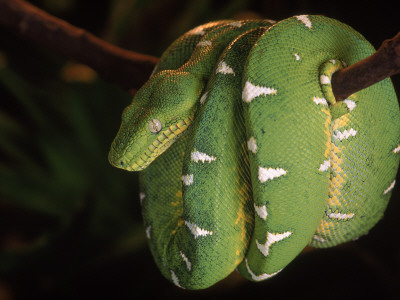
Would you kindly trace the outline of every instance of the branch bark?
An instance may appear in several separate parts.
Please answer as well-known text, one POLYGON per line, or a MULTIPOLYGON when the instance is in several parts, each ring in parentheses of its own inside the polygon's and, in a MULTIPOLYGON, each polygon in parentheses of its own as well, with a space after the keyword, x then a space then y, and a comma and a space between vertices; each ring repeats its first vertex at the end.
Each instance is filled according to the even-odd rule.
POLYGON ((354 93, 370 86, 390 76, 400 73, 400 31, 394 38, 385 40, 378 50, 372 55, 348 67, 334 73, 332 77, 332 90, 337 101, 340 101, 345 99, 354 93))
POLYGON ((53 16, 26 2, 21 0, 0 0, 0 24, 12 30, 24 38, 31 40, 38 44, 49 48, 58 53, 87 65, 93 69, 103 78, 108 81, 116 84, 128 90, 137 89, 145 83, 152 71, 158 61, 158 58, 122 49, 108 43, 88 32, 53 16))
MULTIPOLYGON (((115 83, 126 89, 137 89, 145 83, 157 62, 158 58, 122 49, 104 41, 87 32, 49 14, 22 0, 0 0, 0 24, 14 31, 21 36, 53 50, 68 57, 87 65, 93 69, 102 77, 108 81, 115 83)), ((375 54, 355 64, 335 73, 332 78, 332 89, 337 101, 343 100, 352 94, 384 79, 400 72, 400 32, 392 39, 385 41, 375 54)))

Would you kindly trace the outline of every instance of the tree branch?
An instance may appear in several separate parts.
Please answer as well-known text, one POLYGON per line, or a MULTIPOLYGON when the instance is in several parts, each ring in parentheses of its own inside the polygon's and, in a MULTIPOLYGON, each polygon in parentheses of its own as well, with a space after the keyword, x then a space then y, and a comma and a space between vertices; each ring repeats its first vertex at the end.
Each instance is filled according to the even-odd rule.
POLYGON ((334 73, 332 77, 332 90, 337 101, 340 101, 345 99, 352 94, 370 86, 390 76, 400 73, 400 31, 394 38, 385 40, 379 49, 372 55, 348 67, 334 73))
POLYGON ((154 57, 122 49, 106 42, 86 31, 48 14, 32 5, 22 0, 0 0, 0 24, 12 30, 24 38, 31 40, 42 46, 46 46, 54 51, 58 53, 87 65, 96 71, 101 77, 126 89, 137 89, 144 84, 158 61, 157 57, 154 57))
MULTIPOLYGON (((47 46, 54 51, 87 65, 93 69, 102 77, 108 81, 115 83, 126 89, 137 89, 144 84, 158 60, 154 57, 125 50, 110 44, 81 29, 74 26, 49 14, 22 0, 0 0, 0 24, 16 32, 21 36, 31 40, 43 46, 47 46)), ((385 41, 375 54, 353 65, 334 73, 332 80, 332 89, 337 101, 343 100, 352 94, 371 85, 400 72, 400 32, 392 39, 385 41)))

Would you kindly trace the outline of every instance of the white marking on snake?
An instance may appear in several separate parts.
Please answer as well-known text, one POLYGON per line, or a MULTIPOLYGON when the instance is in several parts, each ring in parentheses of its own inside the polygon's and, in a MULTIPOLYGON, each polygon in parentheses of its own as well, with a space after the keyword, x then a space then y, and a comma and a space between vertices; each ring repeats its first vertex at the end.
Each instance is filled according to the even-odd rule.
POLYGON ((250 137, 247 143, 248 148, 251 152, 256 153, 257 151, 257 147, 255 138, 253 136, 251 137, 250 137))
POLYGON ((299 61, 300 60, 300 56, 296 53, 294 53, 294 55, 297 61, 299 61))
POLYGON ((259 173, 258 177, 261 183, 268 181, 266 180, 271 180, 275 178, 279 177, 286 174, 287 172, 287 171, 281 168, 275 168, 277 169, 271 168, 267 168, 259 167, 259 173))
POLYGON ((195 239, 199 237, 199 236, 203 236, 212 235, 213 233, 214 232, 203 229, 199 227, 195 224, 187 221, 185 221, 185 224, 190 230, 194 236, 195 239))
POLYGON ((197 47, 211 46, 212 44, 212 42, 208 40, 204 40, 200 41, 197 45, 197 47))
POLYGON ((265 256, 268 256, 269 252, 269 247, 270 249, 271 245, 284 239, 288 237, 293 233, 291 232, 285 232, 281 234, 277 233, 275 234, 268 232, 267 233, 267 238, 265 244, 260 244, 257 239, 256 241, 257 247, 261 253, 265 256))
POLYGON ((204 31, 202 27, 199 27, 195 28, 192 30, 188 32, 188 34, 195 35, 205 35, 206 32, 204 31))
POLYGON ((317 97, 313 97, 313 101, 318 105, 320 104, 326 106, 328 105, 327 100, 324 98, 317 97))
POLYGON ((346 105, 349 110, 350 111, 351 111, 356 107, 356 103, 354 101, 347 99, 343 100, 343 101, 346 105))
POLYGON ((249 103, 255 98, 261 95, 275 95, 277 94, 277 90, 273 88, 269 87, 265 87, 259 86, 254 85, 248 81, 246 81, 242 94, 242 100, 248 103, 249 103))
POLYGON ((341 213, 331 213, 327 215, 328 217, 328 218, 332 219, 336 219, 343 220, 350 219, 354 217, 354 213, 345 214, 341 213))
POLYGON ((264 220, 266 220, 268 214, 266 208, 266 206, 265 205, 261 206, 256 206, 254 203, 255 210, 258 216, 264 220))
POLYGON ((171 270, 170 269, 171 277, 171 278, 174 284, 179 287, 185 289, 179 284, 179 280, 175 273, 171 270))
POLYGON ((242 26, 242 23, 239 21, 235 22, 228 24, 231 26, 238 27, 238 28, 242 26))
POLYGON ((310 20, 307 15, 300 15, 295 17, 306 25, 305 26, 309 28, 310 30, 312 26, 312 24, 310 20))
POLYGON ((149 78, 149 79, 153 77, 155 74, 158 66, 156 65, 153 70, 149 78))
POLYGON ((331 63, 335 65, 336 64, 336 60, 334 59, 332 59, 328 61, 332 62, 331 63))
POLYGON ((356 136, 357 132, 357 131, 352 128, 349 129, 351 130, 344 130, 343 132, 339 131, 332 135, 332 139, 334 140, 339 139, 341 142, 343 139, 347 139, 352 136, 356 136))
POLYGON ((396 182, 396 180, 394 180, 390 185, 384 192, 383 194, 385 195, 391 191, 395 186, 396 182))
POLYGON ((393 154, 394 153, 396 154, 400 152, 400 145, 399 145, 393 150, 393 154))
POLYGON ((139 194, 140 204, 142 205, 144 200, 146 197, 145 193, 144 192, 140 192, 139 194))
POLYGON ((321 165, 320 164, 319 171, 326 171, 330 168, 331 164, 330 165, 330 160, 328 160, 324 161, 321 165))
POLYGON ((321 75, 320 78, 320 83, 326 85, 326 84, 330 84, 331 82, 330 78, 326 75, 321 75))
POLYGON ((231 74, 235 75, 235 73, 231 67, 226 64, 226 62, 222 61, 218 64, 218 66, 216 72, 217 73, 227 74, 231 74))
POLYGON ((189 174, 187 175, 182 175, 182 180, 184 185, 185 184, 187 186, 191 185, 193 182, 193 174, 189 174))
POLYGON ((146 237, 149 239, 151 239, 151 225, 150 225, 146 228, 145 233, 146 231, 146 237))
POLYGON ((271 274, 264 273, 259 275, 255 275, 251 270, 248 264, 248 260, 246 259, 245 258, 245 262, 248 273, 249 273, 254 281, 261 281, 269 278, 275 275, 281 271, 282 270, 278 270, 278 271, 271 274))
POLYGON ((186 256, 181 250, 180 253, 180 254, 186 264, 188 271, 191 271, 191 263, 186 256))
POLYGON ((210 163, 215 160, 216 160, 216 157, 210 156, 204 153, 198 151, 194 151, 192 152, 191 153, 191 160, 197 163, 200 161, 204 163, 204 162, 208 162, 210 163))
POLYGON ((313 235, 312 239, 320 242, 325 242, 327 241, 323 238, 317 235, 313 235))
POLYGON ((204 104, 204 103, 206 100, 208 96, 208 92, 205 92, 201 97, 199 101, 200 101, 200 104, 204 104))

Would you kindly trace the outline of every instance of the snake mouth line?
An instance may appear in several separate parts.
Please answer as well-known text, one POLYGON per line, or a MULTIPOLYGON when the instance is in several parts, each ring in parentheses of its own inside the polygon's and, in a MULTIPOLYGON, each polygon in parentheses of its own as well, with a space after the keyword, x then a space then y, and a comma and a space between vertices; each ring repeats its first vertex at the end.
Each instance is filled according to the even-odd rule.
POLYGON ((148 147, 145 152, 128 167, 126 169, 130 171, 139 171, 144 169, 161 154, 168 149, 179 136, 183 132, 187 129, 192 122, 195 116, 191 115, 189 117, 182 120, 172 125, 165 130, 161 131, 156 138, 148 147))

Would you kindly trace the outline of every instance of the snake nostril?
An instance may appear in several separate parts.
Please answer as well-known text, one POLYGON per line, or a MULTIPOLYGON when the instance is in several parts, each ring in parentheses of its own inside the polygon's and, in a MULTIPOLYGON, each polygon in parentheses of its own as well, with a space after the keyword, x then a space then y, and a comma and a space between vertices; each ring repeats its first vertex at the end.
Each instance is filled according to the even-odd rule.
POLYGON ((123 167, 125 166, 125 164, 123 160, 122 159, 119 163, 120 166, 123 167))

